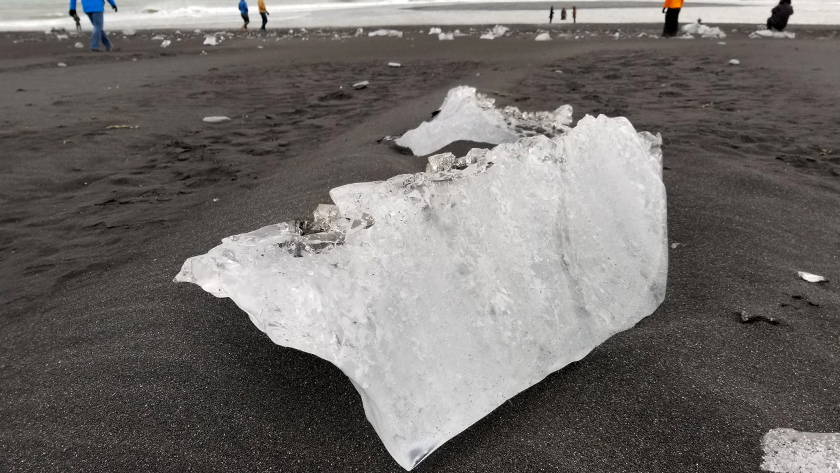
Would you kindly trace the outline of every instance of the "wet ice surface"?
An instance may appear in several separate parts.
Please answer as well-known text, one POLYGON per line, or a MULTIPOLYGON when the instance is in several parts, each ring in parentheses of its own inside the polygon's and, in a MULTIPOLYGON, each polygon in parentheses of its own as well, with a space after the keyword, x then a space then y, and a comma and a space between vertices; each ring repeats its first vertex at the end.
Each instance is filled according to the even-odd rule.
POLYGON ((521 137, 539 134, 550 136, 566 131, 572 120, 572 106, 565 105, 552 112, 521 112, 516 107, 496 108, 494 100, 478 93, 474 87, 461 86, 450 90, 440 108, 440 112, 433 119, 406 133, 395 141, 397 145, 408 148, 417 156, 424 156, 439 150, 447 145, 457 141, 471 141, 483 143, 497 144, 514 142, 521 137))
POLYGON ((795 39, 795 33, 786 31, 775 31, 764 29, 766 30, 758 30, 750 34, 749 36, 751 39, 764 38, 787 39, 795 39))
POLYGON ((682 30, 685 35, 696 35, 705 38, 725 39, 727 35, 718 27, 711 27, 707 25, 698 23, 693 23, 691 24, 687 24, 682 27, 682 30))
POLYGON ((840 433, 811 433, 782 428, 770 430, 762 439, 762 444, 764 455, 761 467, 763 470, 779 473, 840 473, 840 433))
POLYGON ((551 138, 541 134, 459 157, 449 154, 430 157, 428 173, 400 175, 386 181, 349 184, 330 191, 334 205, 319 205, 312 222, 286 222, 228 238, 207 253, 187 260, 175 280, 195 283, 216 297, 230 297, 273 342, 316 355, 336 365, 349 377, 361 396, 367 417, 393 458, 407 470, 414 467, 436 449, 512 397, 557 370, 581 358, 612 335, 628 328, 655 310, 664 298, 667 268, 666 210, 659 137, 637 132, 625 118, 584 117, 576 127, 551 138))

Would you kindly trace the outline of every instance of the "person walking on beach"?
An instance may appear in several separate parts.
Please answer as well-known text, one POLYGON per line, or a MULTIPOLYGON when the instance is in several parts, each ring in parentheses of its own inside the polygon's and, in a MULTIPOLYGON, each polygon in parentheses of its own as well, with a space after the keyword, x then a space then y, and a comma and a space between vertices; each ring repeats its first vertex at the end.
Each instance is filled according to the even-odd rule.
MULTIPOLYGON (((82 0, 82 7, 92 23, 93 29, 90 45, 91 52, 99 52, 100 41, 107 51, 112 50, 112 45, 107 35, 104 30, 104 6, 105 0, 82 0)), ((70 7, 69 14, 78 22, 78 16, 76 12, 77 0, 70 0, 70 7)), ((114 0, 107 0, 115 12, 119 11, 114 0)))
POLYGON ((552 23, 554 15, 554 8, 552 5, 550 8, 549 21, 550 25, 552 23))
POLYGON ((567 18, 567 12, 565 7, 562 7, 561 10, 561 21, 565 21, 567 18))
POLYGON ((767 21, 767 28, 770 30, 782 31, 787 26, 789 18, 794 12, 791 4, 791 0, 780 0, 779 4, 771 10, 771 16, 767 21))
POLYGON ((264 0, 258 0, 258 7, 259 11, 262 21, 262 25, 261 30, 264 31, 266 30, 266 25, 268 21, 268 12, 265 5, 264 0))
POLYGON ((680 11, 683 5, 683 0, 665 0, 662 12, 666 14, 664 27, 662 37, 673 37, 677 35, 679 28, 679 23, 678 19, 680 11))
POLYGON ((573 23, 576 23, 576 6, 573 6, 572 13, 573 23))
POLYGON ((244 31, 247 31, 247 27, 249 23, 248 8, 247 4, 245 0, 240 0, 239 4, 239 8, 241 16, 244 21, 244 25, 240 28, 244 31))

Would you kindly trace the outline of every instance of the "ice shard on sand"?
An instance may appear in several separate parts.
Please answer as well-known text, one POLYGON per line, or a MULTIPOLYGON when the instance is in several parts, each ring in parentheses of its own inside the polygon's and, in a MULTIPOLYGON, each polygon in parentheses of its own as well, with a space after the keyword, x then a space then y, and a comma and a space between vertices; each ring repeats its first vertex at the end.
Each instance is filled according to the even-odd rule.
POLYGON ((430 172, 396 176, 386 181, 344 185, 329 192, 336 206, 320 205, 312 223, 281 223, 224 239, 219 247, 185 262, 175 281, 193 282, 217 297, 229 297, 277 344, 314 354, 340 367, 358 390, 368 419, 395 460, 409 471, 447 441, 520 392, 567 364, 579 360, 616 332, 624 331, 655 310, 665 295, 667 265, 666 208, 659 137, 638 132, 625 118, 585 117, 574 128, 550 138, 540 134, 485 150, 474 149, 467 156, 430 159, 430 172))

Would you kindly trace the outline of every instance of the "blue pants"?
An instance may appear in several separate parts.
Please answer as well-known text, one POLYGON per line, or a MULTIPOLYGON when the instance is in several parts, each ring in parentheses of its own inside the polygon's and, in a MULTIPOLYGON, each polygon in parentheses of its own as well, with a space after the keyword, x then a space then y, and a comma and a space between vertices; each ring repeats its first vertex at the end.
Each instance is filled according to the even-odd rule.
POLYGON ((93 26, 92 36, 90 46, 91 50, 98 50, 100 46, 100 42, 104 45, 106 49, 110 50, 112 46, 104 30, 104 17, 103 12, 93 12, 87 14, 93 26))

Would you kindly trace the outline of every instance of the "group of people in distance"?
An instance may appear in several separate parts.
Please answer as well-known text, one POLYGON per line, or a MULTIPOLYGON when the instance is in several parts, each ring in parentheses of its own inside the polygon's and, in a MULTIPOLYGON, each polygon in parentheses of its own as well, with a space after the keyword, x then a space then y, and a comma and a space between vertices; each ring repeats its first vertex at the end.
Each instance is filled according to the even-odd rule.
MULTIPOLYGON (((565 7, 562 7, 561 10, 561 18, 560 16, 561 21, 565 21, 567 18, 567 12, 565 7)), ((554 8, 555 7, 551 6, 549 16, 549 23, 553 23, 554 13, 554 8)), ((576 6, 572 6, 572 18, 574 23, 576 23, 576 19, 577 13, 576 6)))
MULTIPOLYGON (((91 51, 100 52, 100 45, 105 47, 105 51, 111 51, 112 45, 104 29, 104 10, 105 0, 81 0, 83 11, 89 18, 93 28, 90 46, 91 51)), ((679 31, 679 15, 685 0, 665 0, 662 11, 666 15, 662 37, 675 37, 679 31)), ((772 9, 771 16, 767 21, 767 28, 771 30, 782 31, 787 25, 789 18, 793 13, 793 8, 790 0, 780 0, 779 4, 772 9)), ((246 0, 240 0, 238 5, 244 23, 241 29, 246 32, 249 22, 248 6, 246 0)), ((263 0, 258 0, 258 7, 262 22, 261 30, 265 31, 269 13, 263 0)), ((80 21, 76 9, 78 0, 70 0, 70 16, 74 18, 78 29, 80 29, 80 21)), ((114 0, 107 0, 114 11, 119 11, 114 0)), ((552 5, 549 16, 549 23, 553 23, 554 9, 552 5)), ((576 23, 576 7, 572 6, 572 20, 576 23)), ((561 11, 561 20, 566 20, 566 9, 564 6, 561 11)))
MULTIPOLYGON (((246 0, 240 0, 239 5, 239 9, 244 23, 241 29, 245 32, 248 28, 247 27, 250 22, 248 12, 248 6, 246 0)), ((258 7, 259 11, 262 21, 262 25, 261 30, 265 32, 269 14, 265 5, 264 0, 258 0, 258 7)))
MULTIPOLYGON (((679 24, 678 20, 679 14, 684 3, 684 0, 665 0, 662 12, 666 15, 664 28, 662 37, 673 37, 677 35, 679 31, 679 24)), ((787 25, 789 18, 794 12, 791 4, 791 0, 780 0, 779 4, 771 10, 771 16, 767 21, 767 29, 781 32, 787 25)))

